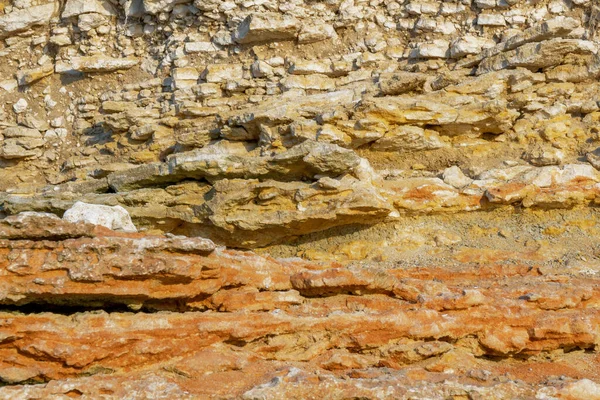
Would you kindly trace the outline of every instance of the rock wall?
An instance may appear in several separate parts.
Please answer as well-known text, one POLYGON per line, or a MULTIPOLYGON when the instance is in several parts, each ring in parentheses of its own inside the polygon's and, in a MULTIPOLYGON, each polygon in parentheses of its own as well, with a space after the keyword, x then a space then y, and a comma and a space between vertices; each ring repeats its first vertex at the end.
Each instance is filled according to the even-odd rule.
POLYGON ((464 0, 460 1, 322 0, 130 0, 0 1, 0 387, 0 398, 44 398, 53 396, 127 398, 557 398, 600 399, 599 227, 597 206, 600 202, 600 3, 596 0, 464 0))

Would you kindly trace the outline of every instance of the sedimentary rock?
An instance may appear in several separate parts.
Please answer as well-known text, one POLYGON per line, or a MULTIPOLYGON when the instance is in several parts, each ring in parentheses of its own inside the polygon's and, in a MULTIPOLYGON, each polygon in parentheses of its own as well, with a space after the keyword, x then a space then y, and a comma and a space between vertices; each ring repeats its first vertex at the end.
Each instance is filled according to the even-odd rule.
POLYGON ((44 4, 36 5, 32 7, 28 7, 23 9, 17 9, 4 15, 0 16, 0 37, 5 37, 11 34, 20 32, 36 26, 41 26, 48 25, 52 19, 57 15, 59 8, 59 2, 51 2, 44 4))
POLYGON ((598 393, 599 297, 598 293, 600 174, 600 65, 597 2, 541 0, 409 1, 302 1, 100 0, 32 1, 0 2, 0 263, 0 398, 357 398, 434 399, 594 398, 598 393))
MULTIPOLYGON (((370 376, 384 366, 401 378, 404 365, 435 383, 435 372, 459 384, 466 382, 447 368, 473 375, 478 368, 494 370, 494 361, 476 361, 473 355, 501 356, 546 354, 564 349, 593 348, 598 337, 597 286, 595 280, 580 274, 566 282, 560 273, 549 275, 522 265, 507 265, 501 255, 489 260, 487 267, 465 264, 455 270, 411 268, 345 267, 294 260, 280 260, 216 248, 210 241, 198 238, 145 236, 133 233, 119 233, 91 225, 69 223, 52 216, 30 213, 7 218, 0 226, 0 266, 4 270, 0 304, 43 307, 110 307, 126 306, 133 310, 170 310, 162 313, 87 313, 68 316, 50 313, 32 314, 2 313, 1 335, 6 338, 0 345, 2 356, 1 380, 11 384, 52 380, 46 386, 1 387, 0 394, 11 396, 26 390, 48 393, 63 390, 60 381, 70 382, 69 390, 92 396, 113 381, 112 395, 124 390, 122 376, 141 383, 146 379, 172 379, 170 374, 191 378, 210 370, 217 376, 230 370, 261 371, 269 376, 290 363, 300 371, 321 371, 337 382, 340 372, 355 368, 370 376), (496 274, 503 273, 505 284, 497 286, 496 274), (91 381, 78 377, 83 374, 95 376, 91 381), (47 239, 41 242, 29 240, 35 237, 47 239), (157 370, 151 378, 147 369, 157 370)), ((195 384, 193 379, 180 380, 170 391, 186 391, 192 397, 210 393, 247 394, 266 390, 264 374, 247 374, 244 385, 218 389, 195 384)), ((537 392, 553 387, 571 393, 593 386, 588 381, 567 386, 537 383, 512 386, 510 393, 537 392)), ((413 384, 406 382, 397 387, 399 395, 413 384)), ((486 390, 477 383, 468 390, 486 390)), ((537 368, 535 361, 525 361, 526 365, 537 368)), ((288 393, 284 385, 277 393, 288 393)), ((441 390, 434 385, 427 390, 441 390)))
POLYGON ((57 63, 55 69, 56 73, 62 73, 85 72, 91 73, 96 72, 108 72, 130 68, 138 64, 138 60, 134 58, 124 58, 120 59, 101 56, 91 56, 89 57, 78 57, 70 59, 69 62, 57 63))
POLYGON ((125 209, 120 206, 110 207, 101 205, 89 204, 81 202, 77 202, 63 214, 63 219, 69 222, 85 222, 103 226, 115 230, 121 230, 129 232, 136 231, 135 224, 134 226, 129 215, 125 209))
POLYGON ((263 42, 267 41, 284 40, 294 39, 298 31, 298 21, 293 18, 284 17, 282 18, 277 14, 268 14, 264 15, 258 14, 254 14, 247 17, 238 27, 234 35, 234 39, 239 43, 263 42))

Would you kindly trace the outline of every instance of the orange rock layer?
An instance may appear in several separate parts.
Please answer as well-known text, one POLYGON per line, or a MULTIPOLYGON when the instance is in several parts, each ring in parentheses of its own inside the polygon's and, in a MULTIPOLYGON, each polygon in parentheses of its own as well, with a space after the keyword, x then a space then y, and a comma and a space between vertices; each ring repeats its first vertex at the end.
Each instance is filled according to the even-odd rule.
POLYGON ((600 278, 569 275, 564 271, 516 263, 519 254, 505 254, 484 262, 473 262, 474 254, 464 255, 463 262, 452 266, 408 267, 370 263, 350 266, 328 263, 310 263, 297 259, 278 259, 215 247, 210 241, 198 238, 164 237, 117 233, 89 225, 76 225, 40 215, 16 216, 0 221, 0 377, 0 398, 48 398, 54 396, 122 398, 135 392, 134 398, 444 398, 578 398, 577 393, 600 389, 593 381, 600 370, 600 358, 596 352, 600 339, 600 278), (324 386, 328 397, 318 396, 324 386))

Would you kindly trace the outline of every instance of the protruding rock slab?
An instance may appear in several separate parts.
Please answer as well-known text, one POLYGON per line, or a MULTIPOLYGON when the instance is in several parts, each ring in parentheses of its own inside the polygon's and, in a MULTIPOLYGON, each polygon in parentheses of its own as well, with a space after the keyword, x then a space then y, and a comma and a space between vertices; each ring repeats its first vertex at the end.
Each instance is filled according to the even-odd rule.
POLYGON ((243 44, 256 42, 277 41, 295 39, 300 28, 298 19, 291 17, 282 17, 278 14, 254 14, 247 17, 239 26, 234 36, 235 41, 243 44))
POLYGON ((243 247, 251 247, 263 246, 289 236, 300 235, 333 227, 351 224, 372 224, 383 220, 393 211, 386 199, 379 195, 374 186, 349 177, 339 180, 331 179, 330 185, 320 181, 312 185, 298 182, 281 182, 269 180, 264 182, 243 180, 221 180, 214 185, 214 195, 207 203, 210 221, 216 226, 222 228, 231 233, 231 243, 238 243, 243 247))
POLYGON ((72 305, 108 304, 113 303, 141 305, 146 301, 167 300, 163 305, 171 307, 177 299, 182 306, 203 300, 226 286, 249 286, 254 290, 290 290, 291 286, 288 276, 298 263, 284 265, 272 259, 216 248, 211 240, 200 238, 144 236, 137 234, 117 233, 92 224, 69 223, 51 215, 36 213, 25 213, 6 218, 0 226, 0 270, 4 271, 0 280, 0 304, 53 303, 72 305), (30 287, 33 278, 35 283, 30 287))
POLYGON ((85 57, 76 57, 72 58, 67 62, 56 62, 55 72, 59 73, 76 73, 81 72, 85 73, 110 72, 120 70, 125 70, 131 68, 139 63, 138 59, 132 57, 126 58, 113 58, 105 56, 89 56, 85 57))

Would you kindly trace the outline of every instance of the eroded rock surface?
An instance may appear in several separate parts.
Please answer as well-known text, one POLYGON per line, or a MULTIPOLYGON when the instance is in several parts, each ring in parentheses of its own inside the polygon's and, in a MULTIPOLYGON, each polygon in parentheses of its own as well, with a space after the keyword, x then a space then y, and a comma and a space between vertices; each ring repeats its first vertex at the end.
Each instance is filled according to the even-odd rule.
POLYGON ((600 105, 599 4, 588 0, 363 1, 37 0, 0 1, 0 398, 222 398, 591 399, 599 397, 599 304, 600 105))
POLYGON ((194 398, 210 395, 249 398, 260 396, 279 398, 306 396, 318 389, 324 379, 332 387, 328 399, 353 390, 373 397, 381 389, 376 379, 395 381, 386 391, 386 397, 404 398, 415 389, 442 398, 448 390, 458 390, 470 395, 492 393, 499 398, 596 390, 593 380, 600 362, 594 351, 600 332, 598 279, 588 273, 546 269, 541 251, 524 257, 516 253, 495 254, 483 264, 471 261, 486 254, 483 250, 464 251, 454 266, 400 267, 374 261, 354 265, 296 259, 279 259, 215 247, 211 241, 202 238, 148 236, 137 233, 120 233, 92 225, 74 224, 43 214, 29 213, 7 218, 0 227, 4 239, 0 240, 0 303, 2 307, 0 379, 11 386, 0 388, 2 396, 56 396, 75 392, 92 397, 104 394, 116 397, 147 381, 162 387, 145 387, 139 396, 154 396, 158 393, 194 398), (571 367, 573 377, 553 380, 527 371, 549 368, 566 368, 575 356, 582 363, 571 367), (497 360, 521 359, 515 366, 497 360), (59 315, 55 310, 63 310, 73 315, 59 315), (216 387, 220 378, 230 383, 216 387), (9 309, 34 311, 19 314, 9 309))

